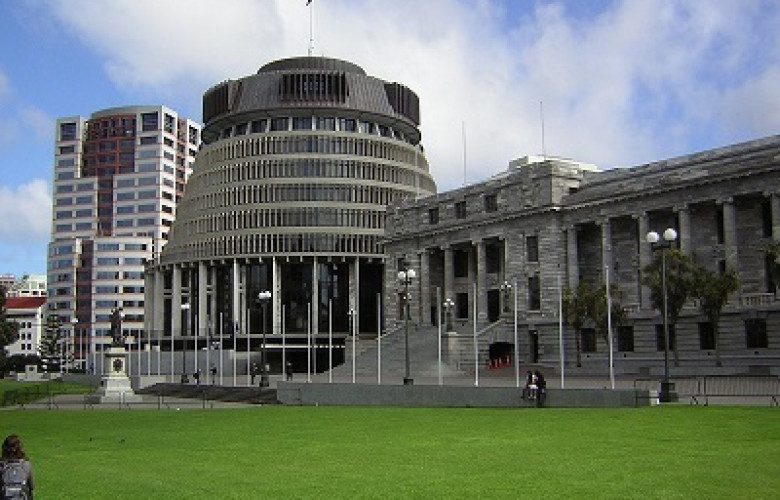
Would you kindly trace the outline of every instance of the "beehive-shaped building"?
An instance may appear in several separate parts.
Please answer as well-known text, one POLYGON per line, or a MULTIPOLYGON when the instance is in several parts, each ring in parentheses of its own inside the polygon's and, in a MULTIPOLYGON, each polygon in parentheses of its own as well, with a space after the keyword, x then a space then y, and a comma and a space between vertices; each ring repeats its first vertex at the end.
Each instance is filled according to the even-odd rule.
POLYGON ((254 348, 262 343, 272 365, 282 360, 277 351, 282 339, 293 360, 296 347, 305 348, 308 342, 326 342, 333 331, 337 342, 353 330, 375 333, 380 323, 384 273, 384 234, 386 205, 402 198, 429 196, 436 191, 421 144, 419 98, 408 87, 367 75, 363 69, 349 62, 321 57, 302 57, 274 61, 260 68, 257 74, 220 83, 207 91, 203 99, 203 142, 163 253, 147 267, 147 331, 165 347, 189 348, 196 338, 254 348), (258 299, 260 292, 270 292, 270 299, 258 299))

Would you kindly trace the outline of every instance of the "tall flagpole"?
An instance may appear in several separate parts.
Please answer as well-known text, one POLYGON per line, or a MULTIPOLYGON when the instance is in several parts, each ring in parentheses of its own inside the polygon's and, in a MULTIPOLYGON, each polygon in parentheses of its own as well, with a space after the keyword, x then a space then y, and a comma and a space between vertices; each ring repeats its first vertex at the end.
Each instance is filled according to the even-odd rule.
POLYGON ((479 366, 477 330, 477 285, 475 284, 473 288, 474 291, 473 298, 474 303, 473 308, 473 338, 475 361, 475 386, 479 386, 479 366))
POLYGON ((609 372, 611 389, 615 389, 615 381, 613 355, 613 342, 611 306, 611 299, 609 277, 609 268, 608 264, 605 268, 605 279, 607 311, 607 327, 609 350, 609 372))
POLYGON ((314 47, 313 32, 313 13, 312 0, 307 0, 307 4, 306 4, 309 9, 309 21, 310 34, 308 51, 308 55, 310 58, 313 54, 314 47))
POLYGON ((441 288, 437 286, 437 292, 436 296, 437 304, 436 308, 437 314, 438 336, 438 384, 443 385, 442 372, 442 316, 441 311, 442 303, 441 288))
POLYGON ((518 283, 515 279, 514 286, 514 341, 515 351, 514 356, 516 387, 520 388, 520 357, 518 337, 518 283))
POLYGON ((565 367, 565 356, 563 340, 563 301, 560 268, 558 269, 557 281, 559 300, 559 308, 558 312, 559 318, 559 348, 560 370, 560 385, 562 389, 565 387, 565 377, 564 373, 565 367))
POLYGON ((377 384, 381 386, 381 340, 382 334, 381 327, 382 323, 381 318, 381 293, 377 293, 377 384))

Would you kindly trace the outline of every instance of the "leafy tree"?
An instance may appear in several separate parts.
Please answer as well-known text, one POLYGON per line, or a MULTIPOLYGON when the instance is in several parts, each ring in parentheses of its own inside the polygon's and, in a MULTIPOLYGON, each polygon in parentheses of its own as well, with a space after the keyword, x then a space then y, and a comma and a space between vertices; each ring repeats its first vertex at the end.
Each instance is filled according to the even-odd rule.
POLYGON ((581 355, 582 349, 581 332, 589 318, 589 310, 592 291, 589 285, 584 282, 580 282, 575 290, 568 288, 564 291, 563 304, 564 316, 567 323, 573 328, 575 333, 576 353, 577 366, 581 367, 581 355))
MULTIPOLYGON (((694 288, 694 266, 690 257, 678 250, 666 251, 666 283, 668 324, 672 325, 676 324, 680 313, 685 304, 692 295, 694 288)), ((662 281, 662 257, 659 253, 653 261, 643 269, 642 283, 650 288, 651 298, 652 306, 663 314, 664 291, 662 281)), ((673 348, 675 365, 679 365, 679 356, 676 341, 673 348)))
POLYGON ((776 289, 780 283, 780 242, 772 242, 766 249, 766 255, 769 266, 769 273, 775 288, 776 289))
POLYGON ((708 320, 712 326, 715 344, 716 360, 716 365, 721 366, 719 331, 719 322, 722 310, 728 301, 729 295, 739 289, 739 283, 736 273, 732 270, 728 270, 722 274, 716 273, 708 269, 697 266, 694 270, 694 280, 693 295, 698 301, 700 311, 708 320))
MULTIPOLYGON (((7 316, 6 305, 6 291, 4 287, 0 287, 0 364, 4 366, 5 364, 6 352, 6 347, 18 339, 19 324, 14 321, 10 321, 7 316)), ((4 373, 4 370, 0 369, 0 373, 4 373)))
POLYGON ((608 312, 606 285, 603 284, 591 292, 591 296, 589 317, 593 320, 596 328, 596 333, 601 335, 605 340, 608 339, 610 321, 613 326, 626 322, 627 314, 621 303, 621 292, 619 286, 612 284, 609 288, 611 303, 611 318, 608 312))
POLYGON ((50 314, 47 319, 45 331, 40 343, 40 354, 45 370, 50 373, 59 370, 59 363, 62 335, 62 324, 58 315, 54 314, 50 314))

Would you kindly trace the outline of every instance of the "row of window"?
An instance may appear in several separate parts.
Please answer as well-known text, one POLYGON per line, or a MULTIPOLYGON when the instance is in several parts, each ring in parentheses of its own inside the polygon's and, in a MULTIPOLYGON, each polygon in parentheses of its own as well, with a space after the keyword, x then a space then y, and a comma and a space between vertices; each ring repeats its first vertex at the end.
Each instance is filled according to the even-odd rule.
POLYGON ((218 192, 206 194, 198 199, 187 200, 186 212, 218 208, 240 207, 247 205, 291 202, 314 203, 319 202, 368 204, 385 206, 397 199, 401 194, 397 189, 384 187, 373 186, 326 184, 302 184, 290 185, 286 184, 256 185, 237 184, 229 189, 218 192))
POLYGON ((221 184, 233 184, 256 180, 291 178, 296 179, 345 179, 410 186, 416 186, 424 190, 435 192, 435 184, 426 176, 422 176, 406 167, 390 165, 383 165, 370 162, 351 160, 301 158, 299 159, 271 160, 258 160, 234 165, 230 168, 221 168, 202 173, 191 180, 189 185, 204 186, 213 186, 221 184))
POLYGON ((274 132, 303 131, 320 131, 356 133, 384 137, 410 143, 410 139, 404 133, 389 126, 368 121, 345 118, 305 116, 301 117, 280 117, 269 119, 260 119, 249 122, 240 123, 223 129, 219 139, 225 139, 250 134, 274 132))
POLYGON ((428 170, 427 160, 413 148, 379 140, 363 139, 332 136, 322 137, 301 135, 277 137, 273 136, 228 142, 206 148, 201 151, 199 158, 211 165, 254 157, 274 155, 310 154, 323 155, 327 154, 369 157, 380 160, 415 166, 424 171, 428 170))
POLYGON ((260 210, 244 210, 228 214, 222 213, 215 216, 206 216, 184 223, 180 221, 184 226, 187 234, 201 234, 222 231, 257 229, 280 227, 346 227, 379 230, 384 229, 385 223, 385 211, 310 207, 300 208, 260 210))
POLYGON ((251 235, 227 236, 184 245, 175 249, 170 247, 166 255, 175 260, 191 260, 203 258, 225 257, 230 258, 240 255, 255 256, 259 255, 295 253, 332 254, 350 254, 379 255, 383 254, 382 237, 377 235, 321 234, 249 234, 251 235))
MULTIPOLYGON (((496 194, 487 194, 483 196, 483 211, 480 213, 492 213, 498 211, 498 200, 496 194)), ((455 218, 462 219, 468 216, 466 201, 462 200, 454 203, 453 208, 453 213, 455 218)), ((439 207, 433 207, 428 209, 428 223, 432 225, 440 224, 440 211, 439 207)))

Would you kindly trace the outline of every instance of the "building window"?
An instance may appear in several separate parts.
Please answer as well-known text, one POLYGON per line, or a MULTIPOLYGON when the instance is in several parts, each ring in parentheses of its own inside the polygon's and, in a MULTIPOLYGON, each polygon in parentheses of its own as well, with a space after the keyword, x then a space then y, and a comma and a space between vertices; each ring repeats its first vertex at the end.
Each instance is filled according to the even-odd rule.
POLYGON ((764 199, 761 204, 762 218, 762 229, 763 237, 768 238, 772 236, 772 229, 773 223, 772 216, 771 201, 764 199))
POLYGON ((157 112, 151 113, 141 113, 142 130, 143 132, 159 130, 159 116, 157 112))
POLYGON ((765 318, 757 318, 745 320, 746 346, 749 349, 764 348, 768 348, 768 342, 766 322, 765 318))
POLYGON ((77 138, 77 127, 75 122, 69 122, 60 124, 60 141, 75 141, 77 138))
POLYGON ((715 341, 714 330, 711 322, 699 322, 698 325, 699 338, 700 350, 711 350, 715 349, 715 341))
MULTIPOLYGON (((665 350, 665 339, 663 323, 655 325, 656 333, 656 341, 657 351, 661 352, 665 350)), ((668 325, 669 329, 669 349, 674 351, 676 343, 676 332, 675 325, 668 325)))
POLYGON ((526 236, 526 257, 528 262, 539 262, 538 240, 538 236, 526 236))
POLYGON ((594 329, 590 328, 583 328, 581 331, 581 345, 583 353, 593 353, 597 352, 596 333, 594 329))
POLYGON ((496 212, 498 209, 497 198, 497 194, 489 194, 484 197, 485 208, 485 212, 496 212))
POLYGON ((429 211, 429 224, 431 225, 435 225, 439 223, 439 211, 438 207, 434 207, 436 208, 430 208, 429 211))
POLYGON ((618 352, 634 352, 634 330, 633 326, 629 325, 623 325, 617 327, 618 343, 618 352))
POLYGON ((528 309, 532 311, 538 311, 541 309, 540 286, 540 279, 538 275, 528 276, 528 309))
POLYGON ((486 272, 490 274, 495 274, 499 272, 501 267, 501 253, 499 245, 486 245, 485 250, 485 260, 486 272))
POLYGON ((454 278, 463 278, 468 277, 469 259, 469 254, 466 250, 455 249, 453 252, 453 256, 454 278))
POLYGON ((716 220, 717 242, 719 244, 723 244, 725 240, 724 220, 723 205, 717 207, 716 216, 716 220))
POLYGON ((455 217, 458 218, 464 218, 467 216, 466 203, 465 201, 458 201, 460 202, 456 202, 454 207, 455 211, 455 217))
POLYGON ((455 312, 456 318, 461 319, 467 319, 469 316, 469 298, 468 293, 456 293, 455 298, 455 312))

